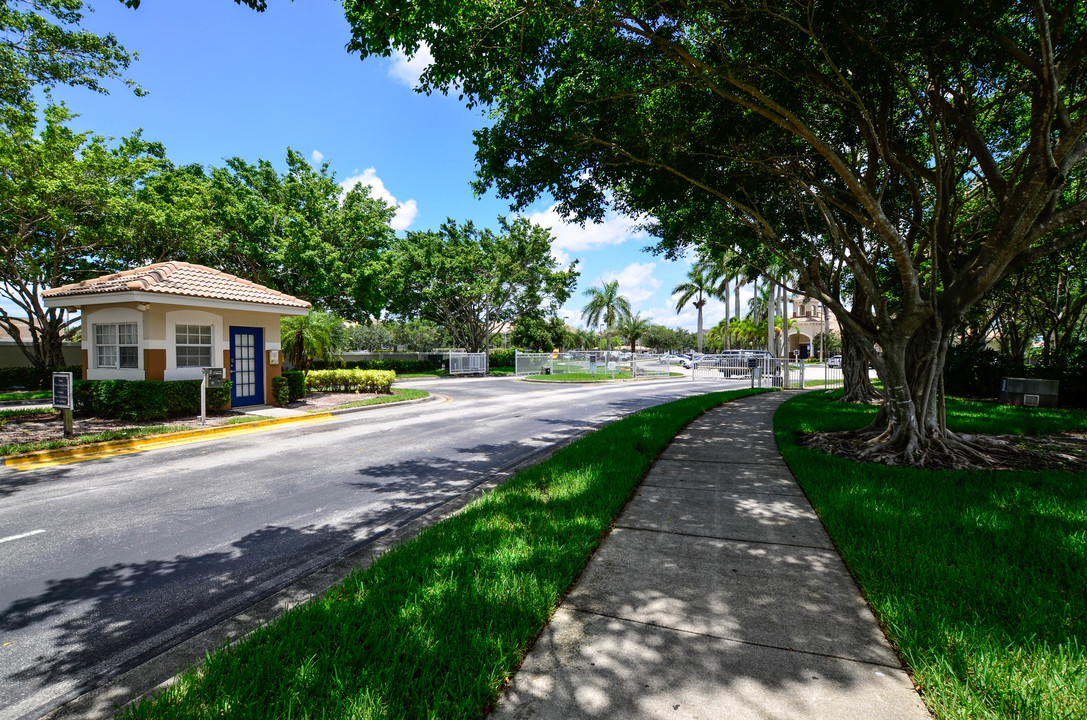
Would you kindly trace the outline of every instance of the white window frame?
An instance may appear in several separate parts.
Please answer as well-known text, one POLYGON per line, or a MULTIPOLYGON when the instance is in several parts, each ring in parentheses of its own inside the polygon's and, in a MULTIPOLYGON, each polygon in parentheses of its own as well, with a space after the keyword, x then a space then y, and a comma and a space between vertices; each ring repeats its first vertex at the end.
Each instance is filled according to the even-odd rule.
POLYGON ((135 370, 140 368, 140 351, 139 322, 127 321, 129 322, 109 322, 93 324, 93 341, 94 363, 96 369, 125 370, 135 370), (134 350, 134 355, 130 360, 130 364, 122 364, 122 349, 130 348, 134 350), (103 350, 112 349, 112 362, 103 362, 103 350), (104 341, 102 336, 108 334, 104 341))
POLYGON ((210 367, 218 367, 212 364, 215 349, 214 334, 214 325, 210 324, 186 323, 175 323, 174 328, 174 353, 175 367, 179 369, 210 367), (206 358, 201 357, 195 365, 187 361, 192 358, 185 358, 186 362, 182 363, 181 351, 196 348, 206 352, 206 358), (199 342, 191 342, 195 335, 199 342), (184 343, 181 337, 184 328, 184 343))
POLYGON ((176 345, 177 329, 178 325, 187 325, 210 326, 212 342, 210 367, 223 367, 224 350, 229 347, 228 342, 224 337, 224 328, 226 323, 222 315, 196 309, 185 309, 183 310, 170 310, 165 315, 165 332, 166 366, 164 373, 164 379, 169 381, 174 380, 201 379, 202 375, 201 367, 178 367, 176 345))

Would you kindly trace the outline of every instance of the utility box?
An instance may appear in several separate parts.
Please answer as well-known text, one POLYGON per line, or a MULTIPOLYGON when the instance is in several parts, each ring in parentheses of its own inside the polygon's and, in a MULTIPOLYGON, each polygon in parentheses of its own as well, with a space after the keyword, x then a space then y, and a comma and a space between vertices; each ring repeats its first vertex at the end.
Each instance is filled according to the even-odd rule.
POLYGON ((1057 407, 1058 397, 1059 381, 1043 379, 1004 377, 1001 384, 1000 403, 1031 407, 1057 407))

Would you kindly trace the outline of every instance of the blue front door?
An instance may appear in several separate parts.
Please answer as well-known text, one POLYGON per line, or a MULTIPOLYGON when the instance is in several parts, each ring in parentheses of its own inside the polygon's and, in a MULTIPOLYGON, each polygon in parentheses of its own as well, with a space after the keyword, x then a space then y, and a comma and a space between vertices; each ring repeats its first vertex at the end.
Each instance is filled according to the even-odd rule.
POLYGON ((250 327, 230 327, 230 352, 231 406, 242 406, 264 403, 263 340, 263 329, 250 327))

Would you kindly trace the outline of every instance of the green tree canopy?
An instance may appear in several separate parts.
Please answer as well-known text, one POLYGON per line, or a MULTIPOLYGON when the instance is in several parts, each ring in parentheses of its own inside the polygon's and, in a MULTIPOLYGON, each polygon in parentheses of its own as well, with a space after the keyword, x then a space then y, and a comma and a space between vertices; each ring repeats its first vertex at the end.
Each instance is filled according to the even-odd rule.
MULTIPOLYGON (((80 28, 84 13, 90 10, 81 0, 4 0, 0 5, 0 108, 21 105, 31 100, 35 89, 65 85, 82 86, 103 94, 108 94, 102 80, 123 78, 123 73, 137 56, 127 51, 112 34, 99 36, 80 28)), ((130 80, 124 81, 140 95, 144 92, 130 80)))
POLYGON ((610 202, 630 213, 654 216, 662 250, 675 254, 694 239, 743 252, 764 269, 780 262, 796 280, 788 290, 818 299, 830 307, 888 390, 884 409, 871 431, 870 453, 890 461, 923 462, 928 453, 972 452, 939 422, 939 379, 950 338, 960 320, 1003 276, 1087 236, 1087 198, 1082 182, 1087 147, 1086 16, 1078 3, 890 3, 864 0, 811 4, 756 0, 703 0, 663 4, 546 0, 439 4, 386 0, 356 0, 346 4, 355 51, 377 55, 427 44, 435 60, 421 78, 421 91, 457 89, 469 104, 487 104, 495 121, 476 133, 481 189, 493 186, 520 208, 548 191, 565 214, 598 219, 610 202))
POLYGON ((162 146, 144 141, 137 133, 113 143, 100 136, 71 129, 70 122, 75 116, 63 105, 46 106, 40 128, 32 113, 20 114, 0 137, 0 294, 20 310, 15 317, 0 305, 0 326, 9 332, 32 364, 42 370, 62 365, 61 342, 72 333, 75 320, 62 309, 43 307, 40 291, 125 268, 127 206, 138 187, 164 164, 162 146), (20 339, 14 320, 28 320, 32 343, 26 346, 20 339))
POLYGON ((522 217, 511 221, 499 217, 499 230, 477 229, 471 221, 460 225, 450 218, 436 231, 412 232, 394 243, 386 259, 385 286, 392 313, 428 320, 446 329, 452 337, 454 344, 471 352, 480 352, 499 327, 523 314, 552 313, 569 297, 577 278, 576 261, 563 271, 551 255, 551 234, 522 217))
POLYGON ((345 194, 326 163, 315 169, 301 154, 288 147, 285 172, 281 175, 269 161, 260 160, 254 165, 236 157, 227 160, 225 167, 211 169, 207 188, 211 222, 219 237, 216 243, 187 248, 190 255, 205 264, 225 269, 251 280, 312 302, 315 306, 349 319, 360 320, 379 314, 386 301, 381 293, 380 256, 395 237, 389 224, 396 210, 369 194, 369 186, 357 185, 345 194))

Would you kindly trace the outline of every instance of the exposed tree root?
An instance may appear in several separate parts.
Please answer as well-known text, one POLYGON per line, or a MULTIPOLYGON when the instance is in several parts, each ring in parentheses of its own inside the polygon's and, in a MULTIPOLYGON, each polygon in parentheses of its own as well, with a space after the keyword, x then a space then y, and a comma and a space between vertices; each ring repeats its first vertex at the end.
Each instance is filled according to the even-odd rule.
POLYGON ((960 469, 985 470, 1036 470, 1087 471, 1087 437, 1079 434, 1065 434, 1041 437, 999 436, 985 436, 949 433, 944 437, 928 437, 908 432, 906 443, 895 443, 894 434, 886 426, 878 431, 869 427, 859 431, 811 434, 801 438, 801 445, 855 461, 884 465, 921 467, 934 470, 960 469))

